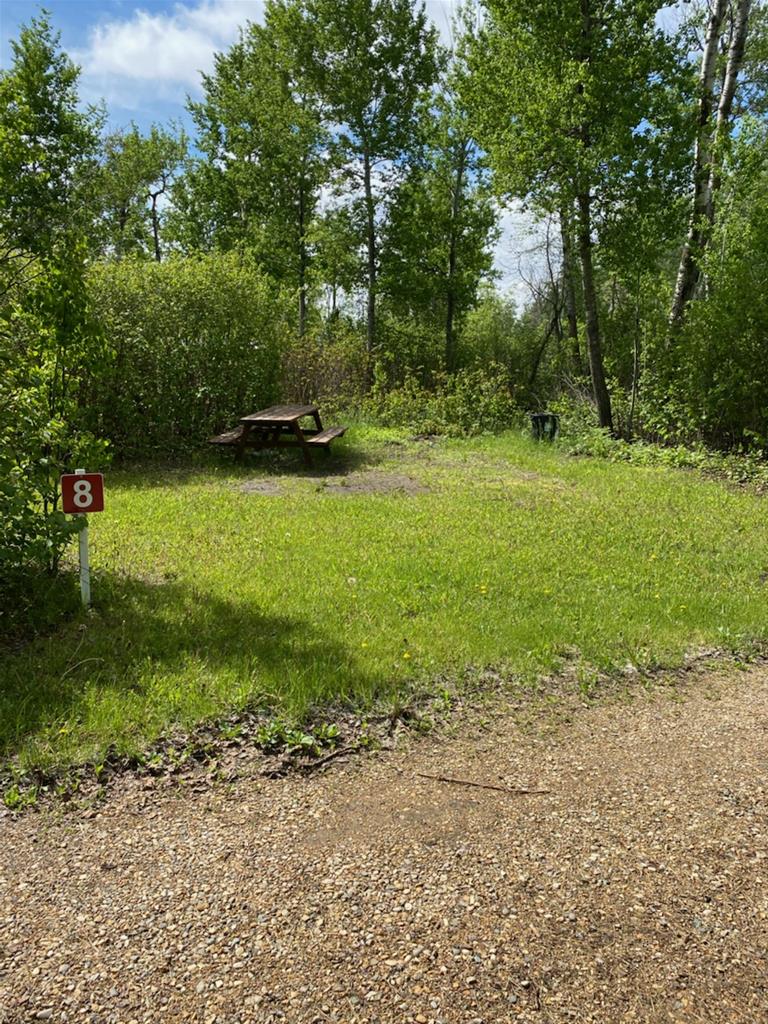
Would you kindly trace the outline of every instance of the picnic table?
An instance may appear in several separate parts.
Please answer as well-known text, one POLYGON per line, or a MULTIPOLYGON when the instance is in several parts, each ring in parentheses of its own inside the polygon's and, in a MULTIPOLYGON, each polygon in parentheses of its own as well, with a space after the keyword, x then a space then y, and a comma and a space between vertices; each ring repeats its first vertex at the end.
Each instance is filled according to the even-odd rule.
POLYGON ((312 466, 312 451, 321 448, 328 453, 332 441, 345 433, 346 427, 339 426, 323 428, 318 408, 313 405, 276 405, 242 417, 237 428, 209 439, 209 443, 235 448, 235 460, 241 460, 247 446, 260 450, 270 448, 293 447, 301 448, 305 462, 308 466, 312 466), (299 421, 311 417, 314 422, 314 428, 302 428, 299 421))

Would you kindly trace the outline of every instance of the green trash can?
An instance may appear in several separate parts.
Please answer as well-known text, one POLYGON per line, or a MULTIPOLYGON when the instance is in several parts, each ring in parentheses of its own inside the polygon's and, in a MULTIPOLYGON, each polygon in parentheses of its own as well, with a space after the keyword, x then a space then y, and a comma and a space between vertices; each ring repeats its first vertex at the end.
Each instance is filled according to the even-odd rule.
POLYGON ((531 414, 532 430, 534 439, 538 441, 544 440, 549 441, 554 441, 559 432, 559 417, 552 413, 546 412, 531 414))

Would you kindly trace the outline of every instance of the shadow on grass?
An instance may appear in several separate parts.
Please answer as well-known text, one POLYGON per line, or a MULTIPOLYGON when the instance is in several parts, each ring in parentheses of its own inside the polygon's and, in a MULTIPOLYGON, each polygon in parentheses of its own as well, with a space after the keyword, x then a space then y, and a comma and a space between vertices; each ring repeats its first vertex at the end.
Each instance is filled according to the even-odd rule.
POLYGON ((29 742, 45 737, 55 759, 57 745, 74 751, 79 746, 104 749, 114 742, 118 747, 130 740, 151 741, 169 724, 178 723, 186 727, 230 708, 259 705, 289 712, 372 694, 375 683, 362 672, 347 649, 305 621, 245 603, 213 597, 174 581, 155 583, 100 573, 93 586, 100 599, 95 608, 50 635, 0 659, 0 757, 11 756, 29 742), (62 729, 65 740, 56 740, 62 729))
POLYGON ((351 473, 379 465, 387 456, 386 451, 370 446, 363 448, 337 444, 327 454, 321 451, 314 454, 314 463, 311 468, 304 464, 301 452, 291 449, 280 451, 267 449, 262 451, 247 450, 241 463, 236 461, 232 449, 199 451, 180 462, 160 461, 149 461, 138 464, 118 464, 114 467, 121 489, 138 490, 168 485, 169 481, 182 486, 217 475, 246 480, 252 479, 255 472, 267 479, 279 480, 289 478, 323 479, 330 477, 343 477, 351 473))

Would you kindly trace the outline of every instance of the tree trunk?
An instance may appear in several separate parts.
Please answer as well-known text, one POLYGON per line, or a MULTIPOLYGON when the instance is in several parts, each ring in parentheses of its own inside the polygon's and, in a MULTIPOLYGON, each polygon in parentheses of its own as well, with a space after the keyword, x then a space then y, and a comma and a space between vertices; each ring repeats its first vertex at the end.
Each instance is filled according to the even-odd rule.
POLYGON ((303 338, 306 331, 307 309, 306 282, 308 261, 305 234, 305 184, 303 178, 299 181, 299 208, 298 212, 299 220, 298 226, 299 230, 298 244, 299 268, 299 294, 298 327, 299 337, 303 338))
POLYGON ((154 248, 154 257, 157 262, 161 262, 161 253, 159 239, 159 220, 157 210, 157 201, 159 193, 154 193, 152 196, 152 208, 151 212, 154 248))
POLYGON ((557 326, 559 322, 559 310, 556 309, 551 318, 541 344, 536 352, 528 383, 528 392, 531 399, 533 398, 533 389, 544 353, 550 338, 552 334, 557 332, 557 326))
POLYGON ((464 177, 467 154, 467 142, 463 139, 459 145, 451 208, 451 222, 449 246, 446 315, 445 351, 446 370, 450 373, 454 371, 456 362, 455 315, 456 296, 455 282, 458 260, 459 216, 464 184, 464 177))
POLYGON ((682 324, 687 306, 694 294, 700 275, 699 259, 705 245, 704 223, 710 204, 709 193, 711 146, 710 124, 713 104, 713 91, 718 49, 728 5, 727 0, 716 0, 709 19, 699 79, 698 112, 693 174, 693 199, 688 233, 681 255, 672 307, 669 319, 670 335, 675 334, 682 324))
POLYGON ((564 304, 567 321, 567 335, 572 358, 576 372, 581 374, 583 367, 578 337, 578 323, 576 307, 576 298, 574 282, 573 253, 570 218, 566 209, 562 207, 559 215, 561 231, 563 265, 562 270, 564 304))
POLYGON ((591 195, 587 192, 578 195, 578 240, 585 311, 585 320, 588 358, 595 402, 597 407, 600 426, 613 431, 613 425, 610 396, 606 385, 600 336, 597 300, 595 289, 592 256, 591 215, 591 195))
POLYGON ((721 184, 721 172, 724 148, 726 143, 734 98, 739 74, 742 65, 747 38, 751 0, 740 0, 736 9, 724 76, 718 106, 707 194, 707 219, 710 226, 714 225, 715 215, 715 196, 721 184))
POLYGON ((367 348, 369 355, 374 351, 376 336, 376 247, 375 224, 375 209, 372 192, 370 156, 366 149, 363 156, 364 164, 364 193, 366 213, 367 269, 367 331, 366 336, 367 348))

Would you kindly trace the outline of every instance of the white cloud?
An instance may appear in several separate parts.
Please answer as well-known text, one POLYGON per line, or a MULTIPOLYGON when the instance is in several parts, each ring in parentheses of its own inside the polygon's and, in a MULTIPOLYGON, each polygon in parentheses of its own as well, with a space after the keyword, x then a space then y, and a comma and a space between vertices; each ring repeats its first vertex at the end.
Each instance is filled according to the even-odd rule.
POLYGON ((228 47, 237 37, 239 28, 247 22, 260 20, 263 14, 263 0, 205 0, 193 7, 178 3, 171 12, 151 13, 136 8, 128 18, 105 20, 92 28, 86 49, 75 55, 83 70, 83 80, 88 92, 111 99, 130 100, 130 89, 133 84, 142 94, 149 85, 167 99, 177 96, 181 101, 186 90, 198 91, 201 72, 211 71, 214 53, 228 47))

